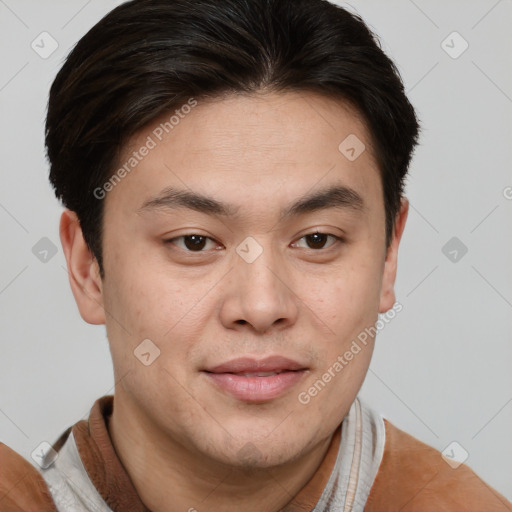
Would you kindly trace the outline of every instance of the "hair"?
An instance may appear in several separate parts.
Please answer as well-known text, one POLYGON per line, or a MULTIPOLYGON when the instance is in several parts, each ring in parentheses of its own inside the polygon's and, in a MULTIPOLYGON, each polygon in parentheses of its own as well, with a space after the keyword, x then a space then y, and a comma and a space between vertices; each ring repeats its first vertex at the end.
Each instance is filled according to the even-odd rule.
POLYGON ((381 177, 384 197, 386 245, 390 244, 404 189, 405 179, 420 129, 414 109, 406 97, 398 69, 382 50, 379 41, 359 16, 324 0, 141 0, 133 0, 116 7, 87 32, 73 48, 51 86, 47 110, 45 141, 50 168, 49 178, 58 199, 77 215, 86 244, 96 259, 103 278, 102 242, 104 203, 93 193, 110 179, 121 150, 131 137, 157 118, 194 98, 219 98, 228 93, 251 94, 261 92, 311 91, 352 104, 363 119, 369 131, 381 177))

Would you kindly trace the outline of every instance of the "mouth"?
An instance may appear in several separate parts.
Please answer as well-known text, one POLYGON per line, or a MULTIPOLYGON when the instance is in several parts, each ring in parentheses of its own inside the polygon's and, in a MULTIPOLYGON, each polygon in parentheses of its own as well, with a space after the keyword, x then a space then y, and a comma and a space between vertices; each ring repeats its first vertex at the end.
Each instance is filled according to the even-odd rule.
POLYGON ((241 401, 255 403, 261 403, 273 400, 283 395, 299 383, 307 372, 308 368, 294 360, 280 356, 273 356, 260 360, 249 358, 240 358, 203 370, 205 375, 216 389, 228 394, 241 401))
POLYGON ((270 371, 266 372, 241 372, 237 373, 229 372, 225 372, 233 375, 237 375, 243 377, 267 377, 280 374, 285 372, 289 370, 281 370, 274 372, 270 371))

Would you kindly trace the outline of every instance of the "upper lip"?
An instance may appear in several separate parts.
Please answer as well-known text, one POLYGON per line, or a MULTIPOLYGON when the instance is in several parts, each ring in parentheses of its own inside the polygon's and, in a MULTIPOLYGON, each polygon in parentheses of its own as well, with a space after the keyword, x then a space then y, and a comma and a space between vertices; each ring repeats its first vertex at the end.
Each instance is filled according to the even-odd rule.
POLYGON ((249 357, 244 357, 236 358, 218 365, 206 368, 205 371, 212 373, 241 373, 264 372, 271 372, 290 371, 303 370, 307 368, 298 362, 289 358, 281 356, 272 356, 262 359, 257 359, 249 357))

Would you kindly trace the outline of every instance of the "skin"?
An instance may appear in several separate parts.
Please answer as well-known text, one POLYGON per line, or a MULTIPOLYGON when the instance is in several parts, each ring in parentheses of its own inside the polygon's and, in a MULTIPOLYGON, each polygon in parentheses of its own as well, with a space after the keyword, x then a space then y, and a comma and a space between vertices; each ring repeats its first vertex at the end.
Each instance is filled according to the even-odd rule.
MULTIPOLYGON (((116 379, 114 411, 109 426, 114 446, 144 503, 153 511, 173 510, 258 511, 286 510, 286 506, 318 469, 333 435, 352 404, 367 373, 375 340, 371 340, 307 405, 297 400, 300 392, 307 391, 350 346, 354 338, 393 306, 398 247, 408 214, 408 199, 403 199, 390 246, 385 245, 385 215, 381 182, 367 128, 350 105, 309 92, 280 92, 247 96, 233 95, 199 103, 105 198, 103 247, 105 279, 100 280, 97 263, 85 244, 75 213, 67 210, 62 214, 60 233, 70 275, 70 283, 83 320, 92 324, 106 324, 116 379), (277 398, 259 403, 249 403, 235 398, 214 386, 201 369, 241 356, 260 358, 279 354, 298 361, 308 368, 299 382, 277 398), (239 208, 238 217, 219 217, 187 209, 140 211, 140 206, 169 186, 199 192, 239 208), (280 210, 305 195, 335 183, 351 187, 364 199, 364 209, 327 208, 279 221, 280 210), (355 161, 349 161, 337 148, 349 134, 355 134, 367 147, 355 161), (143 339, 150 339, 160 349, 160 356, 146 367, 133 353, 143 339), (250 235, 264 250, 254 262, 248 264, 235 250, 250 235), (190 250, 182 236, 196 233, 209 238, 199 254, 190 250), (317 231, 345 238, 343 244, 328 236, 316 244, 307 235, 317 231)), ((168 115, 164 116, 130 139, 118 163, 122 165, 168 115)))

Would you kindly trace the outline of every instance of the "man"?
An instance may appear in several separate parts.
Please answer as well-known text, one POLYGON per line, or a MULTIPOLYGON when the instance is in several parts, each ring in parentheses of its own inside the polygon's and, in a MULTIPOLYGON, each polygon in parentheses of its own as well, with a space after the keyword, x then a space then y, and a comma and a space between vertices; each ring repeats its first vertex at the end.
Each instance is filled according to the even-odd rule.
POLYGON ((47 454, 39 472, 5 445, 1 448, 0 510, 119 511, 314 511, 511 510, 511 505, 463 465, 454 470, 438 452, 399 430, 356 399, 371 360, 377 317, 396 308, 394 288, 398 249, 409 209, 402 187, 420 128, 396 70, 360 18, 323 0, 133 0, 114 9, 78 42, 51 87, 46 138, 52 184, 66 208, 61 218, 60 233, 74 296, 84 321, 106 325, 116 380, 115 394, 97 399, 89 417, 65 431, 47 454))

